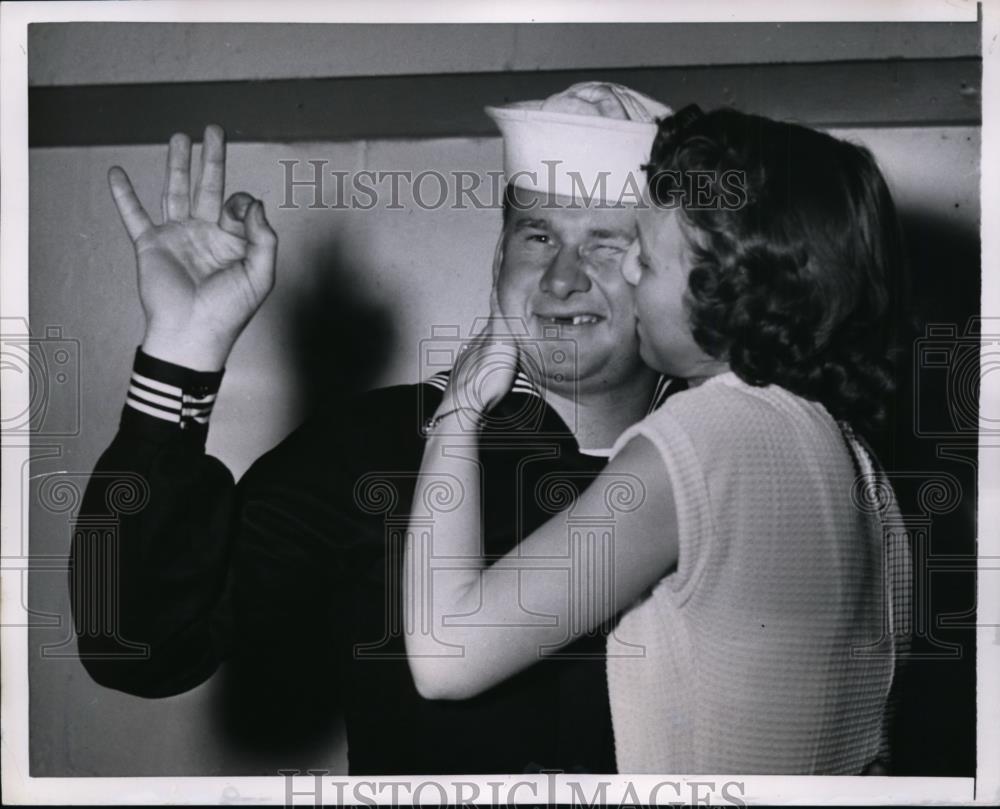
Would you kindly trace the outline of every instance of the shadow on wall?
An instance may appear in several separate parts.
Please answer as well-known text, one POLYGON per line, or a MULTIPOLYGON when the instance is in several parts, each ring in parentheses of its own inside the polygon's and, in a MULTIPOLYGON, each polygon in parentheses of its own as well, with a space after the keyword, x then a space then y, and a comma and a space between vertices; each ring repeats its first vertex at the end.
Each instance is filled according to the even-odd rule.
POLYGON ((980 337, 971 335, 980 314, 980 235, 922 212, 900 212, 910 264, 915 333, 906 343, 890 445, 881 451, 914 543, 914 571, 924 571, 925 592, 915 592, 913 658, 899 680, 901 702, 893 732, 894 774, 918 776, 973 776, 975 772, 975 590, 977 443, 980 337), (944 554, 963 557, 964 571, 932 574, 944 554))
POLYGON ((390 360, 389 352, 396 331, 390 314, 381 302, 375 301, 360 288, 356 279, 365 268, 353 267, 343 249, 343 240, 337 238, 313 257, 310 283, 302 288, 287 312, 293 323, 289 330, 306 416, 339 410, 347 397, 370 389, 390 360))
MULTIPOLYGON (((253 616, 243 616, 254 634, 249 655, 230 661, 221 671, 217 721, 224 739, 248 775, 274 775, 279 768, 331 767, 331 753, 342 745, 342 709, 338 679, 338 657, 343 651, 335 636, 345 611, 336 602, 341 585, 334 578, 335 563, 325 559, 331 548, 303 532, 292 530, 276 535, 276 547, 242 552, 266 555, 251 562, 250 573, 242 575, 245 589, 262 590, 260 608, 253 606, 253 616)), ((311 258, 307 278, 285 305, 289 324, 282 332, 289 336, 298 386, 295 398, 303 404, 305 422, 286 442, 308 443, 316 424, 335 425, 346 400, 369 389, 387 363, 394 330, 386 310, 362 291, 356 279, 361 269, 352 267, 337 238, 311 258)), ((292 470, 283 484, 297 488, 296 473, 308 480, 321 473, 328 460, 313 460, 292 470)), ((307 484, 299 487, 307 498, 319 490, 307 484)), ((282 494, 282 498, 295 510, 295 494, 282 494)))

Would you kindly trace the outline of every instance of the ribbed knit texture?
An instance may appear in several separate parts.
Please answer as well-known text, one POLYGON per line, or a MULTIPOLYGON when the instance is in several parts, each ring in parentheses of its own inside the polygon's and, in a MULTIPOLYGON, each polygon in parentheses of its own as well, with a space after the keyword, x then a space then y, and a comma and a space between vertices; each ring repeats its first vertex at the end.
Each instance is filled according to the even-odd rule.
POLYGON ((620 773, 737 774, 858 774, 877 757, 886 755, 887 701, 897 660, 908 630, 909 559, 898 513, 892 500, 881 512, 864 508, 855 485, 868 457, 853 439, 854 458, 842 431, 823 407, 775 386, 753 388, 727 372, 675 397, 619 438, 616 452, 638 434, 650 440, 661 453, 675 498, 679 533, 679 564, 624 616, 608 644, 608 676, 618 769, 620 773), (890 633, 891 602, 897 603, 890 633))

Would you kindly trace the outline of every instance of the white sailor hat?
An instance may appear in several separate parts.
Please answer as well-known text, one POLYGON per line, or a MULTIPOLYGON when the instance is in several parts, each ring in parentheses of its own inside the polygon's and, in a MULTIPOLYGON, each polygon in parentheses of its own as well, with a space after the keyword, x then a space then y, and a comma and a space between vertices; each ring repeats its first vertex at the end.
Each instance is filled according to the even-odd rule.
POLYGON ((670 108, 640 93, 618 84, 602 82, 584 82, 542 100, 523 101, 498 107, 486 107, 485 111, 496 123, 503 137, 504 151, 504 172, 508 181, 517 187, 580 200, 599 200, 606 203, 637 202, 645 180, 641 166, 648 162, 659 118, 673 114, 670 108))

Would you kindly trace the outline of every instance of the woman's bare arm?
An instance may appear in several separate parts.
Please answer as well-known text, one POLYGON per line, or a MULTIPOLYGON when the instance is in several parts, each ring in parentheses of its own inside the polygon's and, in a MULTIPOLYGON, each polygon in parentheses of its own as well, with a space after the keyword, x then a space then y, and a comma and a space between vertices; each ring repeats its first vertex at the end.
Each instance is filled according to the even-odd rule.
POLYGON ((484 558, 478 456, 472 436, 458 439, 454 434, 429 437, 416 490, 405 563, 404 600, 407 652, 417 688, 428 699, 459 699, 471 697, 513 675, 625 609, 677 564, 677 519, 667 472, 655 448, 646 438, 634 438, 568 509, 557 514, 491 567, 484 558), (607 538, 574 531, 574 520, 582 515, 606 515, 615 502, 613 530, 607 538), (438 510, 431 507, 446 486, 451 501, 438 510))

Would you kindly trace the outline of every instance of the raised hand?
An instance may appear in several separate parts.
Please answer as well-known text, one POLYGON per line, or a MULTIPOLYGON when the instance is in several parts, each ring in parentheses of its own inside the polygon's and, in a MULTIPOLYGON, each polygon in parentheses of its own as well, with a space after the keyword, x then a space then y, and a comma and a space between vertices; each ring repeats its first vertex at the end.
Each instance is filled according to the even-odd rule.
POLYGON ((223 203, 225 166, 225 142, 222 128, 211 124, 204 132, 200 177, 191 194, 191 141, 185 134, 175 134, 169 142, 165 183, 162 198, 162 224, 154 224, 140 202, 125 171, 116 165, 108 172, 111 193, 136 252, 140 300, 147 318, 143 350, 162 359, 199 370, 221 370, 236 339, 274 285, 277 236, 265 218, 262 202, 243 192, 236 192, 223 203))

